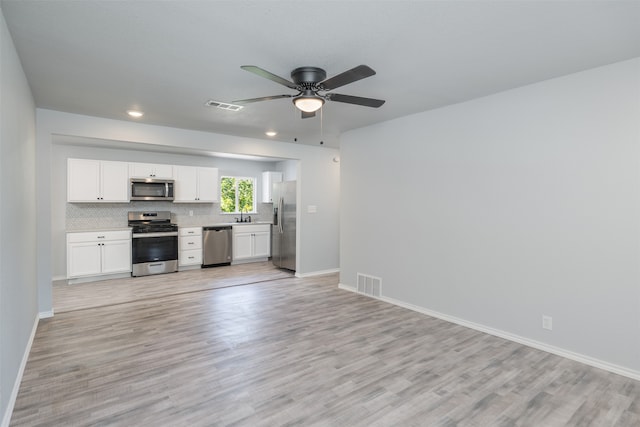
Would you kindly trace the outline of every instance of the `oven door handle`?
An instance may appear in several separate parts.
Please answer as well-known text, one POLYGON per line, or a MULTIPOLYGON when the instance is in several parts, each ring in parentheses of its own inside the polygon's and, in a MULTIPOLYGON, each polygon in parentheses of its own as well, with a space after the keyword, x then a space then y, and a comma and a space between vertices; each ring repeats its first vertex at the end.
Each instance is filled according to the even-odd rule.
POLYGON ((178 232, 177 231, 175 232, 171 232, 141 233, 134 234, 133 233, 132 238, 146 238, 161 237, 165 237, 178 236, 178 232))

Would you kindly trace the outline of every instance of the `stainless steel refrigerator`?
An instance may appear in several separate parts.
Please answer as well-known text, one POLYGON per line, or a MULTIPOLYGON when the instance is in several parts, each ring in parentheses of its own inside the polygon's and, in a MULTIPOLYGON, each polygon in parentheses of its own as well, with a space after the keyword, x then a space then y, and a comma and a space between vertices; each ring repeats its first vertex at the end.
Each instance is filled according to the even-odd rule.
POLYGON ((273 183, 272 190, 274 215, 271 238, 272 246, 272 262, 277 267, 296 271, 296 181, 286 181, 273 183))

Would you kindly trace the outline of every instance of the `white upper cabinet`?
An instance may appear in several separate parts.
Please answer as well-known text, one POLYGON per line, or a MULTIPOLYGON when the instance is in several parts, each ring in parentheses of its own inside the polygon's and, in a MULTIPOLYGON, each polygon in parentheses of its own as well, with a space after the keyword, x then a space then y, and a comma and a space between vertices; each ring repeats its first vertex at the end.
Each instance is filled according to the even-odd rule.
POLYGON ((212 203, 218 201, 218 168, 209 168, 185 166, 175 166, 174 171, 175 187, 174 202, 207 203, 212 203))
POLYGON ((96 160, 76 159, 68 159, 67 164, 67 202, 129 202, 128 191, 128 164, 124 162, 100 161, 96 160))
POLYGON ((129 163, 129 174, 130 178, 148 178, 169 179, 173 179, 174 175, 173 170, 173 165, 160 164, 138 163, 129 163))
POLYGON ((262 173, 262 203, 273 203, 272 196, 272 184, 275 182, 282 182, 283 176, 284 175, 280 172, 266 171, 262 173))

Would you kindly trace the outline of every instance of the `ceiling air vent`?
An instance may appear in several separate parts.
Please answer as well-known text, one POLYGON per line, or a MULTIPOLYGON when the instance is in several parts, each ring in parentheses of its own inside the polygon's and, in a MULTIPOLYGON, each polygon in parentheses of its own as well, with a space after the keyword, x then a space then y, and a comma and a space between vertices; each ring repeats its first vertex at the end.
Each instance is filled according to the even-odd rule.
POLYGON ((208 100, 205 105, 212 107, 215 107, 221 109, 233 111, 237 111, 241 110, 244 106, 226 103, 212 100, 208 100))

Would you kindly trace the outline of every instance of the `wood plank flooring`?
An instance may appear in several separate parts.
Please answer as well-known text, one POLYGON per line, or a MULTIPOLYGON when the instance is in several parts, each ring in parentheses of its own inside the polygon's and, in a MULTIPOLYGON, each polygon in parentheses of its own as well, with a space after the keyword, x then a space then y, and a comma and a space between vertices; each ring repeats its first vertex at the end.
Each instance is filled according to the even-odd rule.
POLYGON ((69 285, 64 281, 55 282, 53 286, 53 298, 54 314, 76 310, 117 304, 162 296, 173 295, 223 287, 242 285, 281 278, 291 277, 290 273, 275 268, 271 262, 258 262, 231 266, 189 270, 177 273, 147 276, 132 278, 114 279, 85 283, 69 285))
MULTIPOLYGON (((271 280, 245 285, 163 294, 159 293, 115 304, 69 311, 40 322, 17 400, 10 426, 449 426, 640 426, 640 383, 607 372, 337 288, 337 274, 312 278, 276 277, 271 280)), ((176 286, 187 286, 189 274, 167 274, 176 286)), ((223 271, 205 270, 201 274, 224 275, 223 271)))

